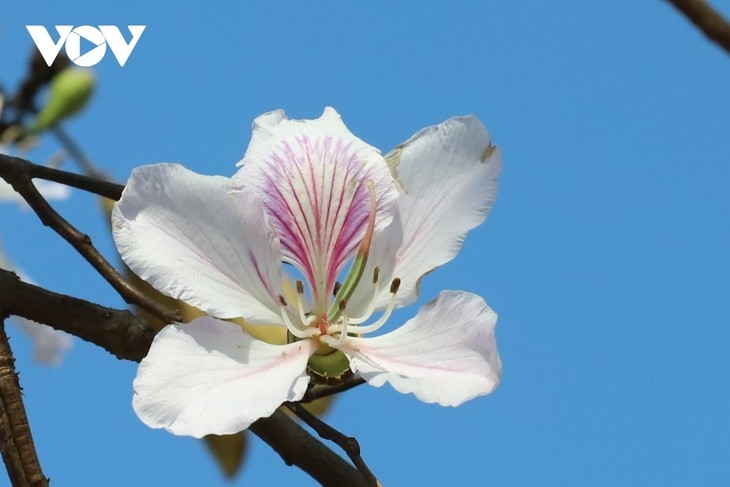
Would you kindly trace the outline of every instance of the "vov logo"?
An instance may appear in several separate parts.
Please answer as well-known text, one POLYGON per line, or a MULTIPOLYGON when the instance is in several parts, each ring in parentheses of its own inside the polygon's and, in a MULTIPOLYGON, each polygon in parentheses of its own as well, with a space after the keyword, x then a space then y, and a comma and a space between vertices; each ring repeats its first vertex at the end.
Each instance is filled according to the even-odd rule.
POLYGON ((131 40, 128 44, 117 26, 109 25, 99 25, 98 28, 88 25, 83 25, 75 27, 71 25, 55 25, 59 38, 54 42, 46 28, 40 25, 26 25, 27 29, 47 65, 50 66, 55 60, 64 44, 67 55, 72 62, 79 66, 86 67, 94 66, 105 56, 107 44, 119 63, 123 68, 146 27, 145 25, 129 25, 128 29, 131 35, 131 40), (94 47, 82 54, 81 49, 81 38, 91 43, 94 47))

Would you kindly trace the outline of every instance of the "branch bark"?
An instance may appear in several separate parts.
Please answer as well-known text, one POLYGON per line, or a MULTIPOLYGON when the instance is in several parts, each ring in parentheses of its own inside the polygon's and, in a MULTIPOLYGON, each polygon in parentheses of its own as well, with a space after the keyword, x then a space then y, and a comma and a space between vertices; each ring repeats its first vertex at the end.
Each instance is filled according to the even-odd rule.
MULTIPOLYGON (((54 328, 68 332, 102 347, 121 359, 139 361, 146 355, 154 337, 154 332, 148 325, 128 311, 108 308, 75 298, 55 293, 20 281, 14 273, 0 270, 0 310, 46 324, 54 328)), ((365 487, 367 483, 359 471, 315 438, 284 413, 277 411, 272 417, 259 419, 249 429, 272 447, 282 458, 287 465, 297 466, 321 484, 327 486, 340 486, 365 487)))
POLYGON ((74 247, 101 276, 105 278, 127 303, 139 306, 167 323, 178 322, 182 319, 178 312, 147 296, 128 281, 103 257, 93 245, 89 236, 80 232, 54 210, 33 185, 29 171, 36 165, 18 158, 0 155, 0 176, 18 192, 34 211, 44 225, 52 229, 74 247))
POLYGON ((7 316, 7 311, 0 306, 0 450, 13 487, 48 487, 49 483, 42 471, 37 455, 21 394, 18 376, 15 370, 13 357, 4 328, 4 321, 7 316))
POLYGON ((717 44, 730 54, 730 24, 711 6, 703 0, 668 0, 671 4, 685 16, 711 40, 717 44))
POLYGON ((4 309, 10 314, 17 315, 49 326, 70 333, 105 349, 120 359, 139 361, 146 355, 155 333, 152 328, 129 311, 103 307, 83 300, 52 292, 21 281, 14 273, 0 269, 0 309, 4 309))
POLYGON ((89 177, 33 163, 17 157, 7 155, 0 153, 0 174, 4 174, 8 177, 29 179, 38 178, 56 182, 114 200, 119 200, 124 187, 118 184, 94 177, 89 177))

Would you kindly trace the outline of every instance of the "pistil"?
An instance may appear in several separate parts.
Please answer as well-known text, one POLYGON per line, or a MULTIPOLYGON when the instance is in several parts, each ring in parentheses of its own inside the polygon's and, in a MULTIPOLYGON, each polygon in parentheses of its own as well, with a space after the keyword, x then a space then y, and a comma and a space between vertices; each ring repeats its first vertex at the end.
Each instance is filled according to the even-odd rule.
POLYGON ((340 302, 347 302, 354 292, 363 274, 366 265, 371 244, 374 232, 377 204, 373 181, 368 179, 365 183, 370 199, 370 209, 368 223, 364 236, 357 254, 354 260, 350 270, 337 293, 333 302, 327 314, 330 323, 337 322, 340 316, 340 302))

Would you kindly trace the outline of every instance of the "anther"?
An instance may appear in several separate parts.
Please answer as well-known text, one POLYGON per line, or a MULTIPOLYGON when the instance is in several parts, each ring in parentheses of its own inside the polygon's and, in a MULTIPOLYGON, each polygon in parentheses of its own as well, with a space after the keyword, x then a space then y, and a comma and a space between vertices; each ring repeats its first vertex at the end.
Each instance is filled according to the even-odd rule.
POLYGON ((394 278, 391 283, 390 289, 391 297, 389 304, 381 317, 375 322, 369 325, 361 326, 357 326, 357 333, 360 334, 370 333, 377 330, 385 324, 391 315, 396 305, 397 299, 397 295, 401 282, 401 278, 394 278))
POLYGON ((333 295, 336 296, 340 290, 342 285, 339 281, 336 281, 333 290, 333 295))
POLYGON ((289 306, 288 305, 283 295, 280 294, 278 297, 279 301, 281 305, 287 307, 285 306, 289 306))
POLYGON ((380 270, 378 266, 376 266, 373 271, 373 278, 372 280, 373 284, 377 284, 377 283, 379 279, 379 274, 380 270))
POLYGON ((296 280, 297 301, 297 305, 299 313, 299 317, 302 324, 306 326, 307 322, 308 322, 305 310, 304 303, 304 283, 300 280, 296 280))

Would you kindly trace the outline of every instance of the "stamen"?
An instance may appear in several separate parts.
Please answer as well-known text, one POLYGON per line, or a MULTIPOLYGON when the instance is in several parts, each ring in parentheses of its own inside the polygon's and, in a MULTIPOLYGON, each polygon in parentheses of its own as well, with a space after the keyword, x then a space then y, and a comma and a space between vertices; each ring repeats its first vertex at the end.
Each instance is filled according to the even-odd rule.
POLYGON ((381 327, 386 323, 395 307, 397 298, 397 294, 400 284, 400 278, 395 278, 391 283, 390 292, 391 290, 391 298, 387 308, 381 317, 375 322, 369 325, 363 326, 357 326, 355 332, 361 334, 369 333, 375 331, 381 327))
POLYGON ((331 327, 327 330, 328 334, 319 339, 322 340, 328 345, 335 347, 341 346, 344 342, 347 336, 348 322, 348 318, 346 312, 346 302, 343 300, 339 302, 340 316, 341 324, 339 324, 335 327, 331 327), (336 339, 329 334, 337 331, 341 332, 340 333, 337 339, 336 339))
POLYGON ((289 332, 294 336, 298 338, 308 338, 312 336, 316 333, 316 329, 308 328, 301 330, 292 323, 285 308, 287 307, 286 301, 283 296, 279 295, 280 307, 280 312, 283 320, 289 332))
POLYGON ((333 295, 336 296, 341 288, 341 283, 338 281, 336 281, 333 290, 333 295))

